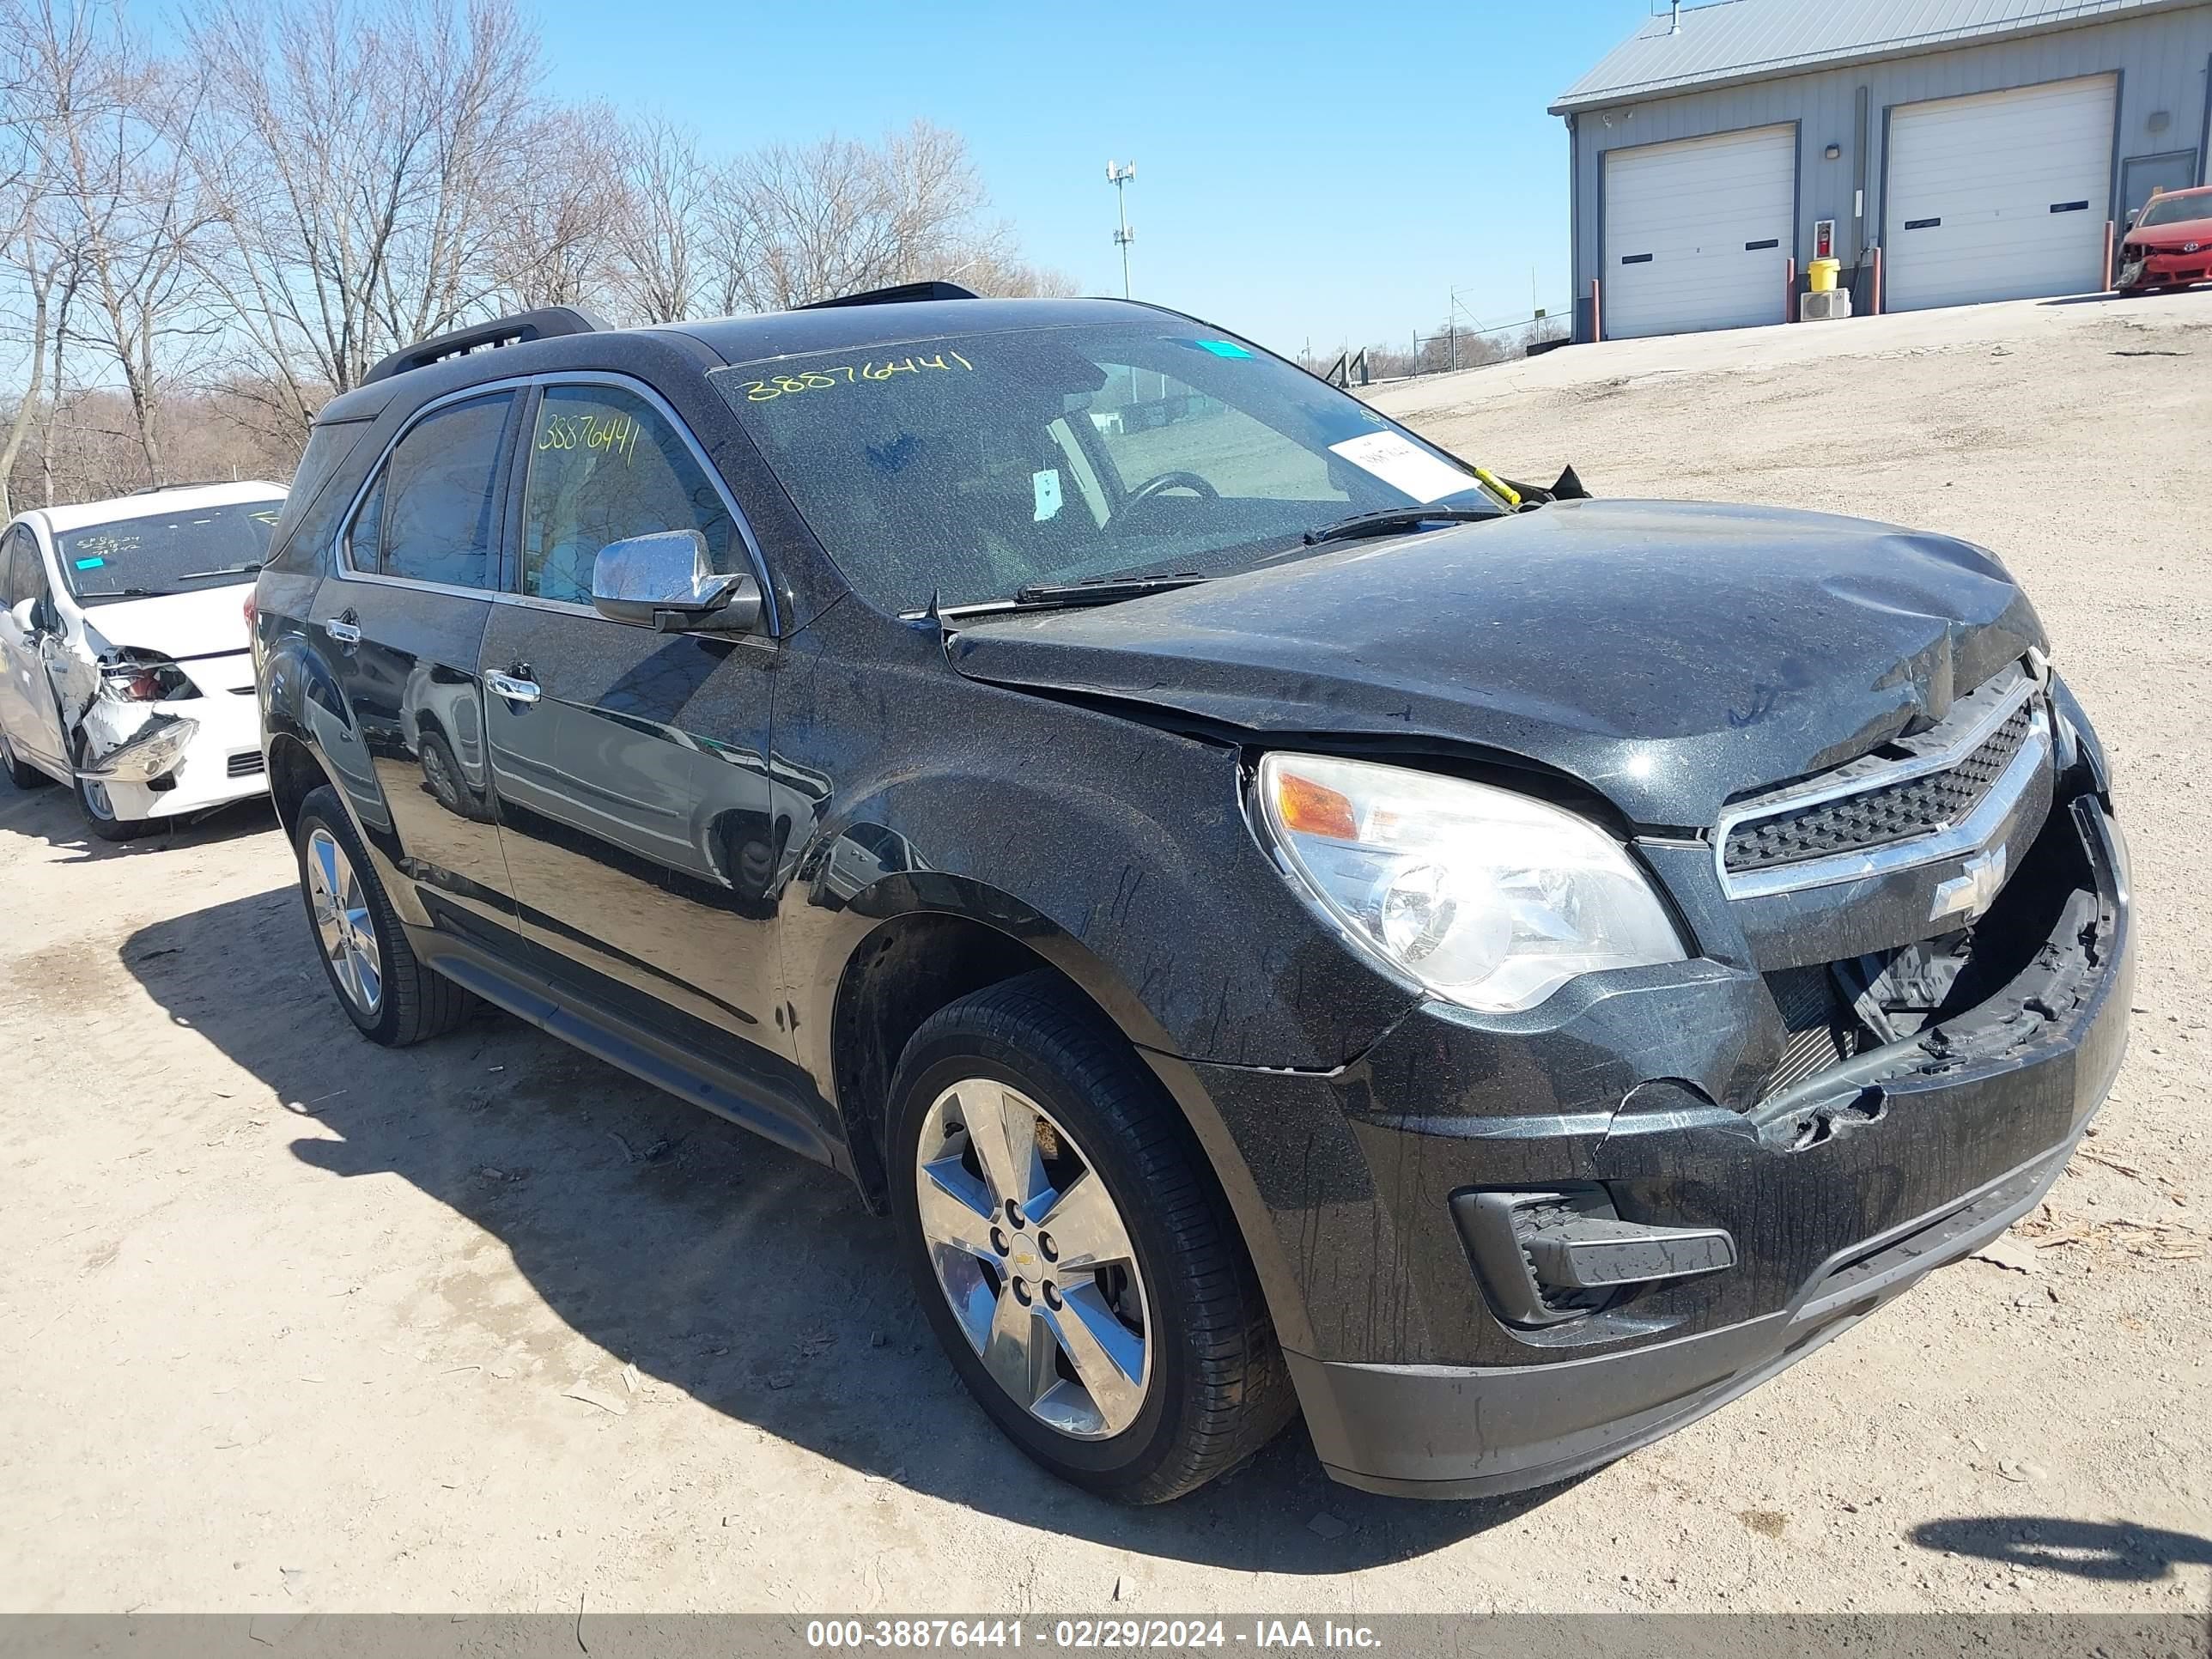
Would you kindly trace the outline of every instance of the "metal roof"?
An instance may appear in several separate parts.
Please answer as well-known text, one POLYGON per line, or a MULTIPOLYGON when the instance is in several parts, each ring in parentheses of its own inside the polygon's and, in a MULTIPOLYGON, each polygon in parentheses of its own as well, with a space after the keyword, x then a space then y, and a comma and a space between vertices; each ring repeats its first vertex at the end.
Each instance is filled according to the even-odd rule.
POLYGON ((58 534, 98 525, 186 513, 216 506, 283 501, 288 492, 285 486, 259 480, 215 484, 184 486, 86 503, 28 509, 20 517, 42 519, 50 534, 58 534))
POLYGON ((1654 17, 1559 98, 1549 112, 1557 114, 1651 97, 2058 29, 2122 15, 2203 3, 2204 0, 1720 0, 1719 3, 1683 8, 1676 22, 1664 13, 1654 17))

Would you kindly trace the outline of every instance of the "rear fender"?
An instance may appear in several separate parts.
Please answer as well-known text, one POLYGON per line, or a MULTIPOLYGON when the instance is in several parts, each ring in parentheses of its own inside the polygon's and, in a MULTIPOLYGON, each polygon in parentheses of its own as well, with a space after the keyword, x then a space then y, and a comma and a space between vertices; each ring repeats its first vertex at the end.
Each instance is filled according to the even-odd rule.
POLYGON ((264 745, 282 736, 296 739, 312 754, 344 801, 375 865, 387 895, 404 921, 416 927, 428 927, 430 919, 414 896, 412 883, 398 878, 401 851, 390 812, 361 731, 335 675, 301 633, 286 631, 268 641, 259 672, 264 745))

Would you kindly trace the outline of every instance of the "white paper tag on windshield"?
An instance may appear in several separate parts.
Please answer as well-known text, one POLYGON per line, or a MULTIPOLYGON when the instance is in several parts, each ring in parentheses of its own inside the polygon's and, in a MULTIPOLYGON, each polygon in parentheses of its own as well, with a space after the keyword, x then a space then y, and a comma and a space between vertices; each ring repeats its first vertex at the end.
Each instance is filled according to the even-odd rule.
POLYGON ((1034 522, 1045 522, 1056 518, 1063 505, 1062 488, 1060 472, 1055 467, 1032 473, 1035 501, 1034 522))
POLYGON ((1474 477, 1393 432, 1376 432, 1330 446, 1331 452, 1366 471, 1424 505, 1449 495, 1479 487, 1474 477))

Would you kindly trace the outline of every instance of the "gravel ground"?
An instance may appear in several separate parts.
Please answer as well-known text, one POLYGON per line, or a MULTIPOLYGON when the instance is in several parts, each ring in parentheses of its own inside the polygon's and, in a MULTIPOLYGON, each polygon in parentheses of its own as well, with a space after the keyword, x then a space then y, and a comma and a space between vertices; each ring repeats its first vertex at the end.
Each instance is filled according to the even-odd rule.
POLYGON ((16 1610, 270 1609, 997 1611, 2203 1608, 2212 1581, 2207 1034, 2202 989, 2212 977, 2205 779, 2212 775, 2204 526, 2212 490, 2212 292, 2174 299, 2057 302, 1608 346, 1375 391, 1373 400, 1509 476, 1540 477, 1571 459, 1598 493, 1760 500, 1912 521, 1990 544, 2025 577, 2115 757, 2145 924, 2134 1049, 2099 1128, 2026 1234, 2035 1273, 1967 1261, 1716 1417, 1576 1484, 1503 1501, 1416 1506, 1331 1487, 1296 1431, 1234 1480, 1170 1509, 1124 1513, 1051 1483, 999 1441, 933 1349, 878 1224, 836 1179, 500 1017, 399 1054, 354 1038, 311 959, 286 848, 259 807, 121 848, 85 840, 61 792, 0 793, 0 1607, 16 1610))

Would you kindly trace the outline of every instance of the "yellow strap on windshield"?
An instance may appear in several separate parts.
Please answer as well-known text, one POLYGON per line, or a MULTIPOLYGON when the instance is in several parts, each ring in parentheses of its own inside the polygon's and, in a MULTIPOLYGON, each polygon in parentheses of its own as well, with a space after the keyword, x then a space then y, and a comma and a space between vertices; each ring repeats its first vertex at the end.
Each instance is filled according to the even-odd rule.
POLYGON ((1473 470, 1480 482, 1506 501, 1509 506, 1519 507, 1522 499, 1519 492, 1480 465, 1474 465, 1473 470))

